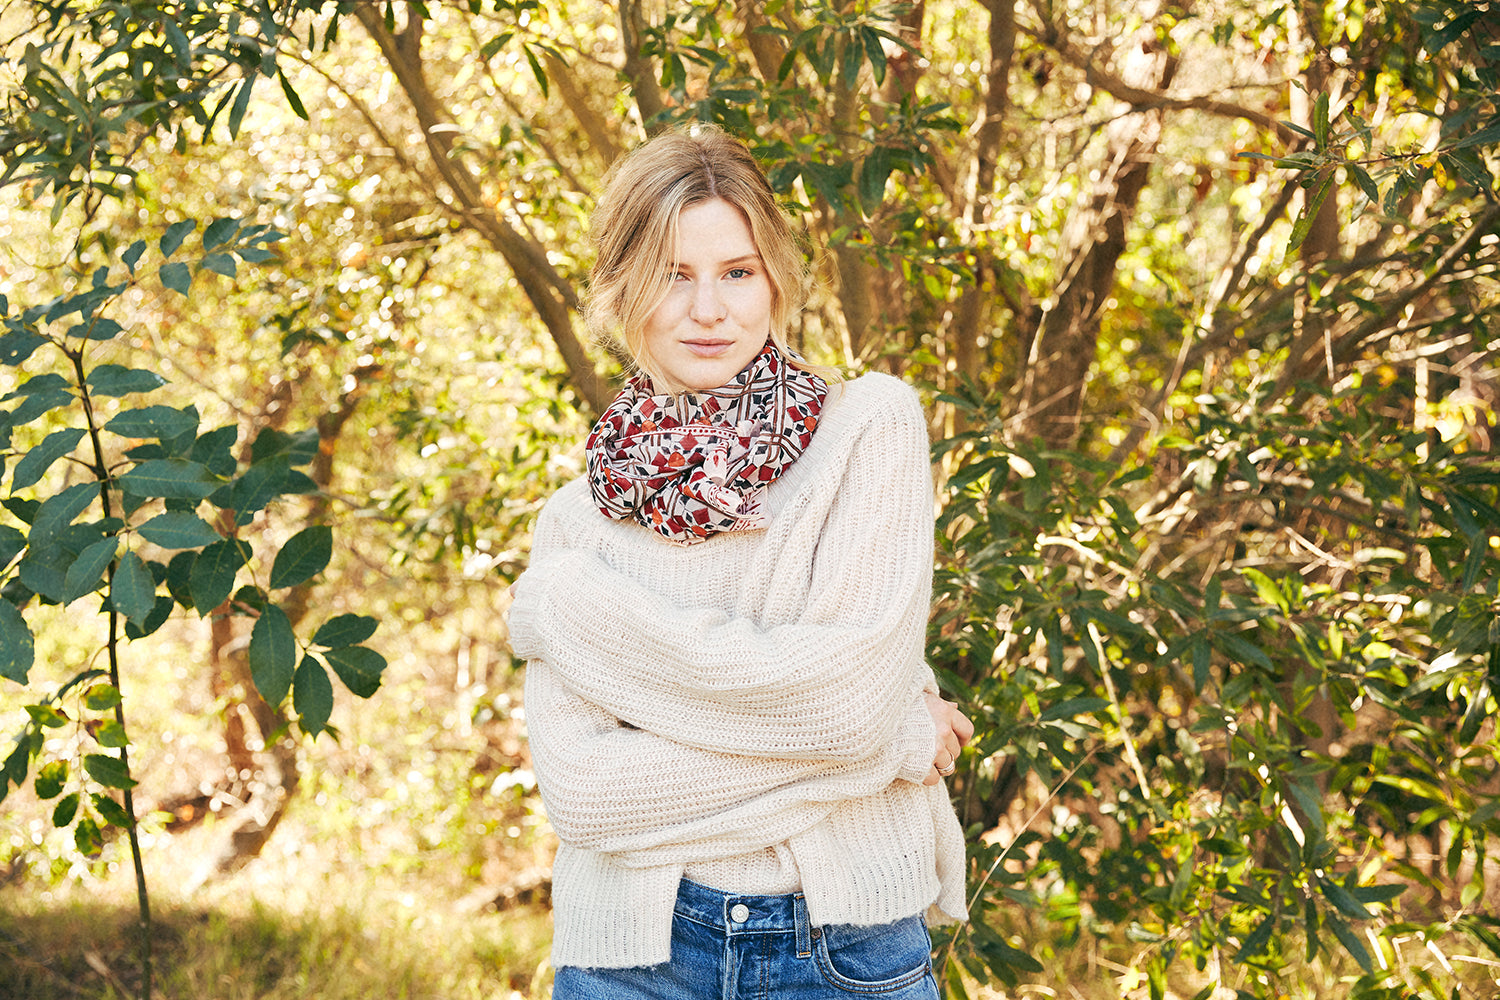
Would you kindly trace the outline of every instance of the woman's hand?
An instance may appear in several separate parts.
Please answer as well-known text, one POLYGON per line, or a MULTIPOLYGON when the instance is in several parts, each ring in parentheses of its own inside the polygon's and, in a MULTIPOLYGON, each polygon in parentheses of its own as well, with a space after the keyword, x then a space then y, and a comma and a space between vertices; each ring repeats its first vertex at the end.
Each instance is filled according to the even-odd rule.
POLYGON ((968 744, 974 733, 974 727, 971 721, 960 711, 955 703, 949 702, 934 694, 926 693, 926 706, 936 726, 937 736, 933 763, 923 781, 923 785, 935 785, 944 777, 952 774, 956 768, 956 761, 963 747, 968 744))

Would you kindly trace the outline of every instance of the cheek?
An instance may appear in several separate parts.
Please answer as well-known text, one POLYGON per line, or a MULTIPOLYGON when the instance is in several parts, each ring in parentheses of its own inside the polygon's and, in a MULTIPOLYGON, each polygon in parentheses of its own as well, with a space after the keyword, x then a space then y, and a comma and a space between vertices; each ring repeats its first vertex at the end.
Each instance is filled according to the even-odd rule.
POLYGON ((747 318, 769 316, 771 309, 772 298, 769 288, 763 286, 738 290, 733 300, 738 313, 747 318))
POLYGON ((685 313, 687 309, 686 297, 674 289, 668 294, 648 317, 645 325, 648 335, 651 331, 668 329, 679 321, 685 313))

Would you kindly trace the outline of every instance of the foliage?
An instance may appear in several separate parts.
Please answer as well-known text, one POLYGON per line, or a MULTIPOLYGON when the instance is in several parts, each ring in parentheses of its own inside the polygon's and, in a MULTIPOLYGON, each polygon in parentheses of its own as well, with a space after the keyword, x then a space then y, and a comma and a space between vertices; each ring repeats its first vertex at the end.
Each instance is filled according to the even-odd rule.
POLYGON ((1155 462, 1179 458, 1177 490, 1169 499, 1142 493, 1150 467, 1115 469, 1079 454, 1041 452, 1005 444, 998 421, 944 444, 967 454, 950 482, 932 649, 935 665, 981 716, 975 762, 955 791, 974 837, 998 825, 1012 836, 974 853, 979 914, 971 940, 974 956, 1007 981, 1041 968, 990 930, 1018 900, 1077 930, 1122 927, 1146 948, 1139 962, 1160 996, 1174 965, 1232 956, 1245 968, 1243 996, 1278 995, 1293 957, 1345 949, 1368 977, 1350 996, 1375 996, 1392 981, 1446 997, 1445 975, 1390 970, 1405 938, 1438 942, 1452 929, 1474 932, 1470 943, 1492 953, 1486 918, 1431 911, 1456 888, 1460 914, 1486 896, 1486 860, 1500 831, 1500 742, 1494 729, 1497 601, 1500 473, 1488 459, 1394 429, 1370 415, 1385 392, 1377 387, 1319 400, 1317 419, 1265 410, 1266 398, 1206 401, 1194 434, 1164 445, 1155 462), (1031 773, 1049 788, 1050 834, 1009 812, 1009 787, 1031 773), (1224 505, 1239 511, 1233 536, 1211 537, 1186 509, 1224 505), (1435 868, 1419 860, 1429 837, 1447 857, 1435 868), (1311 534, 1322 566, 1304 565, 1311 534))
MULTIPOLYGON (((586 207, 612 161, 651 129, 711 120, 749 138, 813 245, 819 268, 803 330, 809 352, 898 372, 932 390, 943 508, 931 657, 982 724, 954 790, 971 833, 975 922, 941 946, 955 994, 964 977, 1022 983, 1047 975, 1058 946, 1096 944, 1129 972, 1119 992, 1289 994, 1309 967, 1357 997, 1459 995, 1473 983, 1449 954, 1492 962, 1496 755, 1494 367, 1497 308, 1497 18, 1493 3, 1239 0, 1197 6, 991 0, 986 3, 619 3, 224 3, 31 4, 48 15, 17 67, 0 136, 9 167, 66 220, 128 187, 149 215, 222 215, 202 206, 271 189, 284 239, 264 283, 231 305, 266 320, 258 341, 203 337, 205 349, 286 361, 287 381, 369 378, 373 419, 348 502, 372 516, 349 526, 400 552, 406 582, 435 581, 398 609, 411 623, 439 616, 449 584, 519 571, 536 502, 577 465, 574 447, 611 361, 571 340, 583 281, 586 207), (240 142, 203 152, 220 124, 240 142)), ((161 281, 211 317, 231 300, 163 255, 161 281)), ((256 662, 276 693, 288 637, 273 613, 257 620, 256 662)), ((68 442, 62 407, 20 432, 39 465, 68 442)), ((101 250, 117 263, 131 223, 96 227, 101 250)), ((277 560, 254 557, 250 576, 269 584, 277 560)), ((386 565, 343 588, 360 594, 386 565)))
MULTIPOLYGON (((167 226, 153 248, 140 239, 121 249, 92 228, 103 200, 125 194, 113 179, 135 175, 122 133, 137 122, 151 130, 169 129, 186 113, 208 132, 230 96, 207 109, 226 65, 241 67, 229 127, 238 129, 255 76, 274 70, 242 27, 240 12, 203 9, 184 19, 160 8, 106 4, 77 19, 60 4, 24 59, 27 105, 13 95, 4 137, 7 183, 25 183, 34 197, 50 189, 54 226, 77 197, 85 210, 71 243, 79 268, 58 296, 24 308, 0 297, 2 361, 15 372, 3 421, 3 438, 13 462, 5 508, 18 525, 4 526, 5 600, 0 606, 0 676, 30 686, 34 644, 25 611, 33 601, 64 606, 95 600, 109 623, 102 662, 35 685, 56 685, 25 708, 30 718, 3 764, 0 801, 32 775, 37 798, 57 801, 50 818, 58 828, 71 828, 80 855, 98 855, 109 827, 123 829, 131 839, 141 924, 141 996, 152 994, 151 915, 140 846, 121 677, 127 668, 123 645, 155 634, 177 606, 205 616, 251 615, 256 621, 249 643, 250 673, 262 698, 277 708, 290 696, 300 730, 314 736, 325 730, 334 704, 330 669, 351 692, 367 698, 378 688, 387 661, 364 643, 377 628, 373 617, 337 614, 300 642, 284 605, 330 564, 333 532, 326 524, 313 524, 287 538, 273 557, 256 551, 247 530, 280 499, 318 489, 305 471, 319 451, 319 431, 290 434, 265 428, 237 458, 238 426, 203 428, 198 407, 138 402, 168 384, 157 372, 114 363, 132 332, 116 318, 123 298, 143 288, 148 275, 164 290, 188 298, 197 275, 207 272, 234 279, 241 265, 267 262, 284 233, 231 216, 213 218, 185 253, 200 224, 187 218, 167 226), (82 249, 96 246, 106 262, 85 269, 82 249), (76 59, 78 76, 68 81, 60 69, 76 59)), ((261 5, 259 25, 273 51, 277 23, 261 5)))

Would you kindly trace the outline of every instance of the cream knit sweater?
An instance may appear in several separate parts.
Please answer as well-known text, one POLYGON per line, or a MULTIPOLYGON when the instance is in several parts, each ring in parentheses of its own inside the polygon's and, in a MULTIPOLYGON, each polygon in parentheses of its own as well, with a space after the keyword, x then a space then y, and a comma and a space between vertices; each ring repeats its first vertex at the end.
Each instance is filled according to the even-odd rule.
POLYGON ((936 688, 923 658, 931 579, 933 505, 925 422, 916 394, 894 377, 872 374, 833 387, 812 443, 763 498, 769 527, 678 547, 634 522, 609 520, 594 507, 585 479, 565 485, 546 505, 536 527, 531 566, 518 583, 510 618, 512 649, 528 661, 525 701, 531 749, 549 818, 561 841, 553 872, 554 964, 605 967, 649 965, 669 960, 672 913, 678 882, 684 875, 726 891, 756 893, 802 889, 814 923, 878 924, 926 911, 933 922, 965 918, 963 840, 944 787, 920 785, 932 760, 936 736, 922 693, 936 688))

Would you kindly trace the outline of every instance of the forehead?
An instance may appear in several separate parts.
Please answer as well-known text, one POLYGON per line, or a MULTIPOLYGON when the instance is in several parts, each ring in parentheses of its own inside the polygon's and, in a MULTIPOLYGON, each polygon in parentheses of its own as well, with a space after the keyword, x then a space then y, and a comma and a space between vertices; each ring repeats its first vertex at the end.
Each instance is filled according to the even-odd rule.
POLYGON ((707 260, 731 260, 746 256, 758 256, 757 249, 748 221, 742 211, 723 199, 712 199, 684 207, 679 214, 677 222, 677 257, 707 260))

